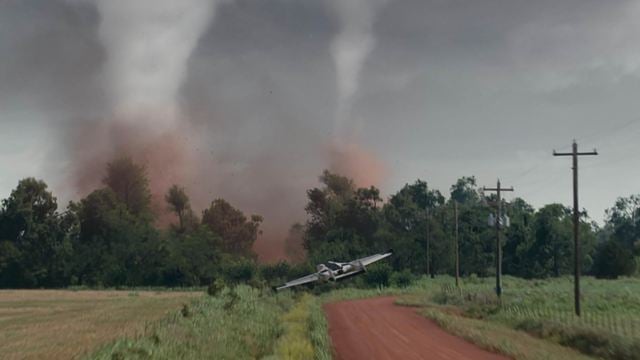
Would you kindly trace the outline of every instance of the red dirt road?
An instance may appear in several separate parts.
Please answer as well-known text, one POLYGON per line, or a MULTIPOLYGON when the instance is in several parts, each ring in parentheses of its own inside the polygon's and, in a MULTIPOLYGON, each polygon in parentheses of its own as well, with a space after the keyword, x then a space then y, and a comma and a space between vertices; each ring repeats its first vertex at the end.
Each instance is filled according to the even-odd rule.
POLYGON ((421 316, 413 308, 395 306, 393 297, 377 298, 333 303, 325 305, 324 309, 329 323, 329 331, 335 351, 334 355, 336 359, 343 360, 376 359, 393 359, 474 360, 503 360, 508 358, 484 350, 464 340, 447 333, 431 321, 421 316))

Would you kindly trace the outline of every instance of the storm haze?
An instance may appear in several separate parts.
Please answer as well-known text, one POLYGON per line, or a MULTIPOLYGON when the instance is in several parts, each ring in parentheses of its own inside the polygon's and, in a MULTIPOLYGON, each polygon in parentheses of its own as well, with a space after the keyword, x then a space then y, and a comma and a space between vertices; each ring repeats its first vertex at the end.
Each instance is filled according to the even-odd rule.
POLYGON ((8 0, 0 3, 0 198, 5 198, 21 178, 32 176, 44 179, 63 200, 77 200, 101 184, 105 163, 124 153, 147 165, 154 197, 159 200, 173 183, 185 186, 198 212, 220 196, 245 212, 264 215, 264 234, 255 247, 264 260, 284 257, 283 242, 293 222, 304 222, 305 190, 318 185, 318 177, 325 168, 353 177, 360 186, 380 186, 384 195, 420 177, 445 193, 458 177, 475 174, 480 185, 494 185, 497 178, 534 205, 571 202, 570 163, 550 156, 553 149, 566 151, 575 137, 585 151, 597 146, 601 156, 581 160, 581 202, 594 220, 600 221, 617 196, 639 193, 636 141, 640 126, 637 96, 640 92, 640 1, 556 0, 530 1, 484 0, 471 2, 430 0, 344 1, 245 0, 207 1, 8 0))

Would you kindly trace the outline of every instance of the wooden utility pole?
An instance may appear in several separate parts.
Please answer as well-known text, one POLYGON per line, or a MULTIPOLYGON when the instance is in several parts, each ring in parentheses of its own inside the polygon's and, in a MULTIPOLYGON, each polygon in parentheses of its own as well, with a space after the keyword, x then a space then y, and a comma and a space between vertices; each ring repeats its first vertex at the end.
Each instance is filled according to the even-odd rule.
POLYGON ((501 192, 506 191, 514 191, 513 187, 507 188, 501 187, 500 179, 499 181, 498 179, 496 188, 491 188, 483 187, 483 191, 495 191, 497 195, 496 214, 495 224, 496 232, 496 294, 500 299, 502 292, 502 282, 501 278, 502 270, 502 246, 500 236, 500 232, 501 226, 502 218, 502 214, 501 192))
POLYGON ((572 146, 572 152, 568 153, 559 153, 554 150, 553 153, 554 156, 572 156, 573 184, 573 205, 574 209, 573 213, 574 249, 574 301, 575 313, 577 316, 581 316, 580 296, 580 284, 581 262, 579 236, 579 223, 580 217, 578 201, 578 156, 595 155, 599 155, 595 149, 591 152, 578 152, 578 145, 574 139, 572 146))
POLYGON ((459 233, 458 210, 458 205, 457 201, 454 201, 454 207, 455 229, 455 281, 456 287, 459 287, 459 270, 460 266, 459 261, 459 233))
POLYGON ((431 264, 430 243, 430 212, 428 206, 426 209, 426 272, 428 277, 429 275, 432 279, 433 278, 433 274, 431 270, 431 264))

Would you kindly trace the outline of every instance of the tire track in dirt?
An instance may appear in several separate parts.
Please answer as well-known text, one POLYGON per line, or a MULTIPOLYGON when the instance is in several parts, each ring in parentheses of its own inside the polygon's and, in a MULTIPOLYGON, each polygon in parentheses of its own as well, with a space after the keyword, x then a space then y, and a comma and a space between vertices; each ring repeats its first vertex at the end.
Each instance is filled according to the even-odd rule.
POLYGON ((508 358, 482 349, 462 339, 445 332, 432 321, 416 313, 415 309, 394 305, 394 298, 390 297, 377 298, 333 303, 323 306, 329 323, 329 331, 334 347, 334 357, 339 360, 382 359, 395 359, 472 360, 503 360, 508 358))

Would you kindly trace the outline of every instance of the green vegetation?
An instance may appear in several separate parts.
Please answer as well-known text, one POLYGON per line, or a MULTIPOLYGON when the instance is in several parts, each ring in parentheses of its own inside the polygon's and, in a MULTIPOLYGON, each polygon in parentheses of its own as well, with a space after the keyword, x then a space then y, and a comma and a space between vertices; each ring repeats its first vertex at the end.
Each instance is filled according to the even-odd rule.
POLYGON ((613 281, 585 278, 583 282, 583 317, 577 317, 573 315, 572 280, 567 277, 550 280, 525 280, 506 276, 504 283, 505 290, 502 301, 498 301, 492 290, 493 279, 471 278, 465 279, 461 288, 456 288, 451 278, 441 278, 430 280, 433 285, 430 290, 403 295, 398 301, 401 305, 427 307, 425 314, 439 323, 446 329, 488 348, 495 347, 503 353, 520 358, 530 358, 525 356, 518 356, 507 346, 503 346, 494 341, 498 333, 511 333, 518 330, 577 350, 585 354, 607 359, 636 359, 640 343, 640 279, 627 278, 613 281), (476 328, 494 329, 487 333, 470 330, 476 328))
MULTIPOLYGON (((319 178, 323 186, 309 190, 306 210, 309 216, 306 226, 304 239, 309 259, 315 263, 331 259, 346 259, 355 258, 372 250, 383 251, 389 248, 394 249, 394 255, 390 262, 393 271, 409 271, 415 274, 454 274, 454 228, 453 205, 457 202, 459 210, 459 250, 461 275, 485 277, 495 274, 495 229, 488 226, 487 219, 493 210, 488 204, 497 200, 491 196, 484 198, 478 188, 474 177, 461 177, 451 188, 448 200, 438 191, 429 188, 426 182, 419 180, 412 184, 408 184, 383 202, 376 188, 359 188, 348 178, 327 171, 319 178), (430 235, 430 262, 427 270, 427 228, 430 235)), ((572 214, 568 208, 560 204, 550 204, 536 210, 523 199, 517 198, 510 202, 503 200, 503 207, 510 218, 510 227, 504 230, 503 242, 503 268, 505 274, 526 278, 548 278, 572 274, 573 268, 572 214)), ((633 274, 636 269, 636 257, 640 256, 640 245, 636 239, 640 238, 640 200, 633 196, 619 199, 607 215, 605 226, 600 228, 584 214, 580 220, 580 233, 582 248, 582 273, 611 278, 633 274)), ((368 278, 377 277, 377 282, 386 285, 390 279, 379 271, 368 278)))
POLYGON ((286 359, 311 359, 314 355, 313 346, 310 340, 310 309, 311 295, 305 294, 295 306, 287 313, 283 316, 284 330, 284 335, 280 337, 277 344, 275 353, 276 357, 286 359))
POLYGON ((314 356, 315 360, 330 360, 332 357, 331 343, 328 332, 328 324, 323 310, 321 301, 316 296, 312 301, 309 308, 310 314, 310 338, 314 348, 314 356))
POLYGON ((266 358, 300 360, 314 359, 323 360, 331 359, 330 342, 328 337, 326 320, 322 312, 319 299, 309 294, 298 295, 291 292, 275 294, 267 290, 261 290, 241 285, 233 288, 226 287, 217 295, 198 298, 167 317, 146 327, 144 331, 136 336, 123 338, 108 345, 91 355, 87 359, 135 359, 152 357, 156 359, 200 359, 204 358, 227 359, 251 359, 266 358))
POLYGON ((276 296, 243 285, 235 288, 226 288, 217 296, 204 296, 189 304, 186 311, 177 311, 170 316, 147 328, 146 332, 135 338, 125 338, 107 346, 90 357, 92 359, 121 359, 153 357, 159 359, 200 359, 204 358, 233 359, 263 358, 273 353, 275 344, 284 331, 282 320, 283 314, 291 308, 294 302, 290 294, 280 294, 276 296))
MULTIPOLYGON (((607 359, 634 359, 637 353, 640 324, 640 280, 631 278, 612 280, 584 279, 584 316, 580 319, 572 315, 571 280, 567 278, 540 280, 525 280, 506 276, 502 305, 492 293, 493 278, 463 278, 461 288, 453 287, 454 279, 448 276, 440 276, 434 279, 423 277, 387 287, 369 287, 364 279, 352 283, 362 287, 331 287, 318 296, 302 291, 287 291, 279 293, 243 285, 228 287, 218 281, 212 296, 199 293, 151 292, 134 289, 119 292, 105 291, 60 291, 39 295, 48 299, 23 301, 28 291, 0 292, 1 314, 5 315, 3 330, 12 330, 1 334, 9 342, 0 344, 5 353, 20 359, 28 349, 69 356, 86 353, 105 343, 99 350, 87 356, 88 359, 197 358, 240 359, 258 358, 289 359, 331 359, 331 346, 322 304, 328 302, 389 295, 398 296, 397 304, 418 307, 421 313, 435 321, 446 330, 488 349, 520 359, 582 359, 581 353, 607 359), (32 343, 33 335, 27 347, 17 331, 18 325, 31 334, 41 334, 42 343, 32 343), (33 310, 36 303, 51 310, 51 315, 32 317, 42 312, 33 310), (83 313, 81 318, 69 317, 69 311, 83 313), (25 321, 27 313, 32 315, 31 320, 25 321), (69 331, 59 332, 61 326, 69 331)), ((394 273, 391 277, 404 277, 403 273, 394 273)))
POLYGON ((488 350, 506 355, 515 359, 529 360, 552 359, 588 359, 588 357, 570 349, 542 340, 534 338, 524 333, 505 326, 499 323, 489 322, 455 315, 436 309, 427 308, 421 313, 436 322, 440 327, 453 334, 463 338, 488 350))
MULTIPOLYGON (((392 248, 395 254, 386 264, 367 273, 364 281, 371 286, 406 285, 414 273, 454 274, 454 221, 452 211, 454 203, 458 204, 460 272, 462 276, 491 276, 494 272, 494 230, 485 223, 492 210, 486 203, 496 199, 482 197, 474 177, 463 177, 450 187, 449 199, 422 180, 408 184, 384 201, 375 187, 359 188, 348 178, 326 171, 320 177, 321 187, 308 190, 307 218, 306 224, 294 224, 285 240, 287 253, 298 263, 258 267, 253 249, 263 220, 258 214, 248 216, 222 198, 214 199, 199 217, 193 210, 185 189, 177 185, 172 185, 162 199, 152 198, 145 167, 124 156, 107 164, 103 185, 79 201, 70 203, 64 212, 58 211, 57 201, 44 182, 30 178, 22 180, 0 208, 0 288, 155 286, 208 286, 218 280, 233 284, 266 282, 272 284, 311 271, 315 264, 330 260, 347 260, 392 248), (430 238, 427 262, 427 228, 430 238)), ((512 225, 504 230, 504 274, 527 278, 557 277, 571 273, 573 256, 571 212, 561 204, 550 204, 536 210, 523 199, 502 203, 512 225)), ((634 274, 640 252, 640 197, 620 198, 608 212, 605 226, 600 228, 583 215, 580 226, 583 255, 581 262, 584 273, 609 278, 634 274)))

